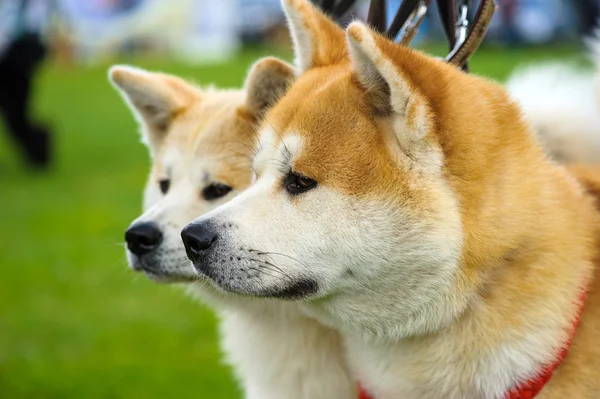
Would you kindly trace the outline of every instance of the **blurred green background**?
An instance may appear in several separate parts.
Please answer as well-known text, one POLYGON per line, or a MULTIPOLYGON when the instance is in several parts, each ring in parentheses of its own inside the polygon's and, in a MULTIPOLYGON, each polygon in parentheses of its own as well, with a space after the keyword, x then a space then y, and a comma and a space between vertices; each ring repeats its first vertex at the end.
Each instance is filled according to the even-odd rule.
MULTIPOLYGON (((215 317, 212 312, 185 295, 180 287, 157 285, 127 269, 123 246, 123 231, 140 212, 142 190, 150 167, 145 147, 140 143, 136 125, 129 111, 105 78, 108 65, 72 68, 48 64, 37 82, 35 109, 41 119, 51 121, 56 131, 56 163, 51 171, 37 172, 25 169, 0 126, 0 398, 235 398, 241 396, 230 371, 221 363, 215 317)), ((553 59, 584 61, 578 48, 565 46, 516 50, 486 47, 480 50, 471 63, 473 72, 503 81, 517 65, 535 61, 553 59)), ((177 74, 200 83, 213 82, 222 87, 241 86, 249 64, 260 56, 274 53, 268 49, 245 50, 233 63, 201 67, 187 66, 158 61, 129 62, 145 68, 177 74)))

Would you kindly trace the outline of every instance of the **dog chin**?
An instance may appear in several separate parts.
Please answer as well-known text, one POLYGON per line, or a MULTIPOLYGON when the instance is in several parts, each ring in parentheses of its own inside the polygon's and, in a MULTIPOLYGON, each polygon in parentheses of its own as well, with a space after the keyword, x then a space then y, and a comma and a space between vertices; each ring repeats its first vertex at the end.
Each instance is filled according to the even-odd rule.
POLYGON ((157 273, 153 271, 147 270, 143 270, 144 275, 154 282, 162 284, 190 283, 193 283, 199 281, 199 277, 191 276, 184 274, 173 274, 157 273))
POLYGON ((146 277, 154 282, 163 284, 184 283, 191 283, 204 280, 202 277, 195 273, 193 269, 187 270, 172 270, 168 271, 164 270, 158 264, 158 268, 154 263, 149 263, 138 257, 133 255, 128 252, 127 255, 129 265, 134 271, 143 273, 146 277))

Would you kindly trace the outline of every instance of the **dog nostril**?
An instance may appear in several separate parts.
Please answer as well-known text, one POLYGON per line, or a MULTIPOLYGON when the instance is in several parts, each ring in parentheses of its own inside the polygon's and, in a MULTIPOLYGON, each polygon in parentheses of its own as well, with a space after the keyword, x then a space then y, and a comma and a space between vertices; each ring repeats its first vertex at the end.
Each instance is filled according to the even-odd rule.
POLYGON ((218 238, 218 236, 214 230, 208 223, 199 223, 201 224, 192 223, 184 228, 181 234, 182 238, 188 257, 193 261, 198 261, 203 254, 211 247, 218 238))
POLYGON ((151 252, 157 248, 161 243, 163 237, 160 229, 155 223, 147 222, 137 223, 129 227, 125 233, 125 239, 127 243, 127 247, 134 255, 141 256, 151 252))

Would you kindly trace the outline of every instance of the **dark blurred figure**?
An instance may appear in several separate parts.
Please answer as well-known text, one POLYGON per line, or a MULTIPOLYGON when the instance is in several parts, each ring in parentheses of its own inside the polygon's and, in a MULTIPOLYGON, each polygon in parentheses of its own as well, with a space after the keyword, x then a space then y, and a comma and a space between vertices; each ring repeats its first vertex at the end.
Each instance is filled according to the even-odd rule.
POLYGON ((51 133, 48 128, 32 120, 30 109, 30 100, 32 92, 32 83, 41 63, 46 58, 47 50, 43 37, 52 9, 53 0, 0 0, 0 112, 5 122, 6 129, 21 150, 29 164, 36 167, 45 167, 49 165, 51 158, 51 133))
POLYGON ((597 28, 600 15, 600 0, 575 0, 574 2, 578 12, 578 16, 580 20, 580 33, 586 36, 592 36, 596 28, 597 28))

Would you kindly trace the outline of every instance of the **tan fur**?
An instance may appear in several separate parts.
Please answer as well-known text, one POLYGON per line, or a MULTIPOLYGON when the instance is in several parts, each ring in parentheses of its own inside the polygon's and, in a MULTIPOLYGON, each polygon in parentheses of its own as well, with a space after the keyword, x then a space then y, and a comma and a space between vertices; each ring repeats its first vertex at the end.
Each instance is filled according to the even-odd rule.
MULTIPOLYGON (((592 198, 567 170, 548 159, 518 109, 500 85, 462 72, 438 60, 389 41, 356 22, 347 29, 350 60, 338 58, 344 49, 335 49, 331 60, 319 55, 340 43, 343 31, 329 29, 331 23, 321 23, 322 16, 304 0, 284 1, 294 35, 312 39, 296 45, 303 73, 280 102, 269 113, 260 139, 285 154, 283 158, 265 145, 255 161, 258 182, 234 201, 193 223, 198 225, 213 219, 235 226, 235 231, 223 228, 228 237, 210 259, 227 256, 246 244, 301 259, 301 266, 282 258, 276 263, 289 275, 315 280, 319 289, 302 299, 308 313, 341 332, 356 376, 377 399, 408 398, 501 398, 514 384, 536 375, 556 354, 567 339, 578 308, 577 299, 583 289, 590 289, 580 325, 570 352, 540 398, 593 398, 600 394, 600 285, 594 277, 600 251, 600 216, 592 198), (318 181, 317 188, 290 198, 281 184, 290 170, 318 181), (293 229, 277 230, 280 223, 289 224, 293 229), (281 161, 276 167, 267 161, 272 157, 281 161)), ((246 283, 226 280, 244 266, 244 259, 222 270, 220 283, 225 291, 247 295, 262 295, 285 286, 277 279, 267 277, 246 283)), ((594 172, 577 172, 588 188, 598 188, 594 172)))
POLYGON ((586 165, 577 164, 575 165, 568 165, 569 172, 575 176, 586 189, 589 193, 595 197, 599 208, 600 208, 600 166, 586 165))

